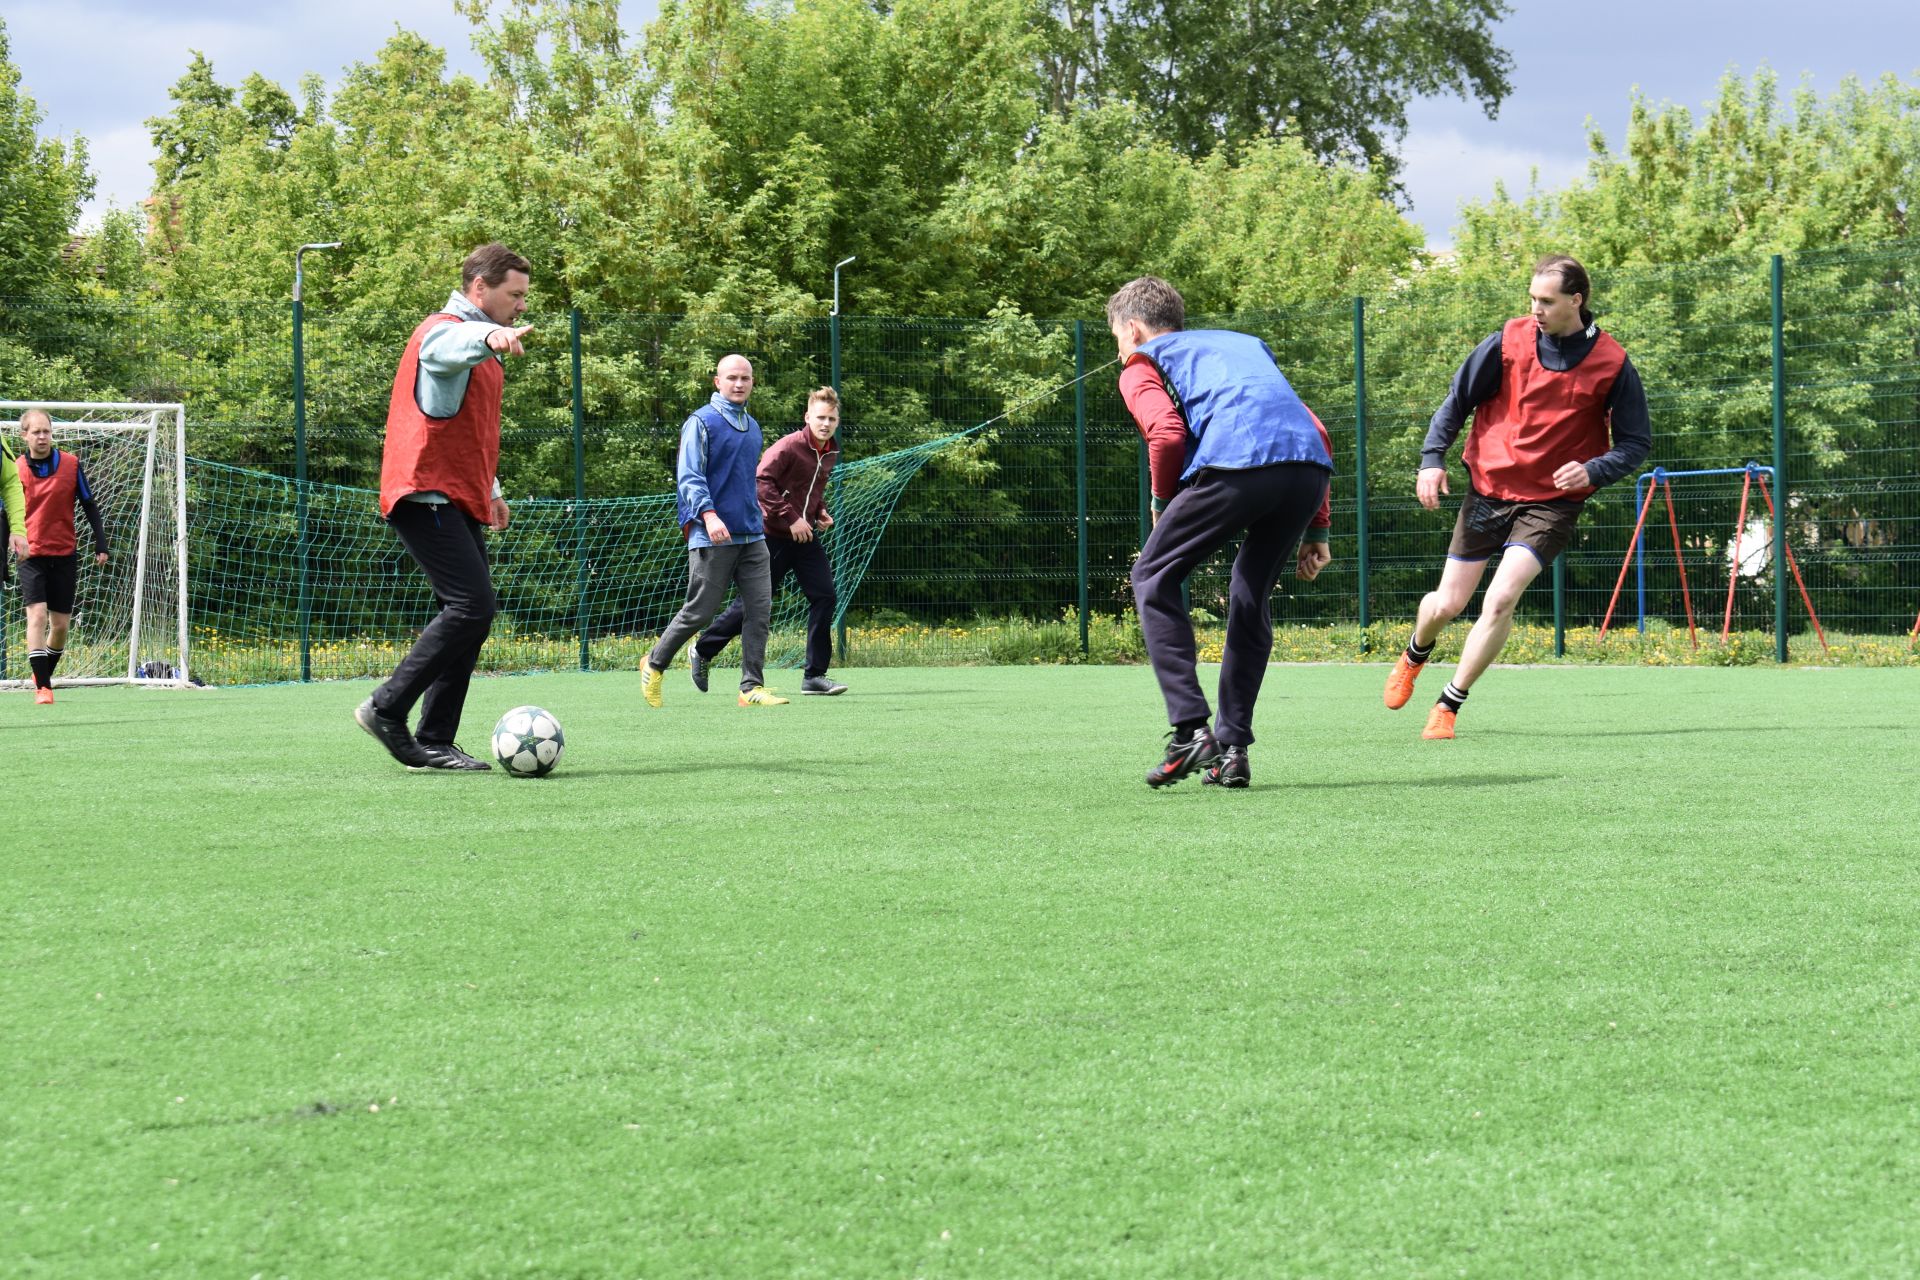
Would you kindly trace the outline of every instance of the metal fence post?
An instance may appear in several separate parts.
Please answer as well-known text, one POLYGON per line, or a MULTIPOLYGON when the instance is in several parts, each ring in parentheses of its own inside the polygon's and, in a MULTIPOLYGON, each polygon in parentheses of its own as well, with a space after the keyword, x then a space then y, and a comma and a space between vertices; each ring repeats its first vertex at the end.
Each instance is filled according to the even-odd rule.
POLYGON ((1556 657, 1565 657, 1565 562, 1566 552, 1564 548, 1554 561, 1552 571, 1552 585, 1554 612, 1554 653, 1556 657))
POLYGON ((579 646, 579 670, 590 670, 589 626, 587 601, 588 579, 587 538, 585 498, 584 421, 581 321, 581 310, 574 306, 570 311, 570 348, 573 438, 575 551, 577 566, 577 593, 576 624, 579 646))
POLYGON ((303 302, 297 295, 292 302, 292 351, 295 430, 295 468, 299 651, 299 677, 302 682, 311 681, 311 580, 308 496, 303 328, 303 302))
POLYGON ((1089 589, 1088 464, 1087 459, 1085 378, 1086 374, 1084 321, 1075 319, 1074 326, 1075 366, 1075 435, 1077 507, 1076 520, 1079 640, 1083 658, 1089 654, 1089 589))
MULTIPOLYGON (((838 307, 836 268, 836 292, 835 307, 829 318, 830 362, 830 384, 838 398, 841 386, 841 323, 838 307)), ((845 612, 849 601, 842 596, 838 603, 839 615, 836 621, 836 658, 843 666, 848 660, 848 648, 845 612)), ((831 511, 837 522, 842 516, 842 467, 836 466, 832 475, 831 511)), ((835 537, 831 556, 833 576, 836 584, 842 580, 842 535, 835 537)), ((838 439, 841 461, 845 460, 850 429, 845 420, 844 403, 842 403, 842 419, 838 439)))
POLYGON ((1369 598, 1369 549, 1367 427, 1365 365, 1365 297, 1355 297, 1353 307, 1354 386, 1356 443, 1356 519, 1358 595, 1358 618, 1361 635, 1361 653, 1370 652, 1370 640, 1366 632, 1370 621, 1369 598))
POLYGON ((1785 437, 1783 257, 1776 253, 1771 260, 1772 356, 1772 442, 1775 510, 1772 533, 1772 553, 1775 599, 1776 662, 1788 662, 1786 579, 1787 575, 1785 532, 1788 508, 1785 437))
POLYGON ((1141 547, 1150 535, 1152 528, 1150 505, 1151 496, 1147 446, 1144 438, 1139 438, 1137 451, 1139 539, 1141 547))

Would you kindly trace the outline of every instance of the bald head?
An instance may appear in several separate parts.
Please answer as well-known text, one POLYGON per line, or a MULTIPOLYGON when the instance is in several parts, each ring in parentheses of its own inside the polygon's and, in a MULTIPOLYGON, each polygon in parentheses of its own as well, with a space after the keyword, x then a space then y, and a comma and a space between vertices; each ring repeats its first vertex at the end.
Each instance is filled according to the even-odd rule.
POLYGON ((744 405, 749 397, 754 383, 754 376, 751 363, 744 355, 730 354, 721 359, 718 364, 714 381, 715 386, 723 398, 736 405, 744 405))

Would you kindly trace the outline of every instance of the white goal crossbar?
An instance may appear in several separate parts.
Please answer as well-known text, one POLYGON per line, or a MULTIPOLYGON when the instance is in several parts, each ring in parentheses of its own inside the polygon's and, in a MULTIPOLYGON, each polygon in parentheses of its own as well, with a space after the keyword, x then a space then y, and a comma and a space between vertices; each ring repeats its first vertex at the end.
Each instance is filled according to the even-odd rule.
MULTIPOLYGON (((94 660, 56 678, 59 685, 133 683, 145 687, 190 687, 184 406, 173 403, 0 401, 0 430, 7 433, 16 456, 26 453, 17 433, 20 416, 29 409, 43 410, 51 417, 56 446, 76 445, 108 522, 115 562, 125 555, 129 539, 133 544, 130 572, 125 577, 111 561, 106 580, 94 586, 106 599, 87 600, 85 618, 77 611, 68 653, 84 644, 94 660), (111 475, 100 466, 97 447, 112 449, 118 457, 111 475), (125 672, 119 672, 120 644, 125 643, 125 672)), ((32 682, 7 678, 0 687, 24 687, 32 682)), ((81 552, 82 564, 91 569, 91 557, 81 552)))

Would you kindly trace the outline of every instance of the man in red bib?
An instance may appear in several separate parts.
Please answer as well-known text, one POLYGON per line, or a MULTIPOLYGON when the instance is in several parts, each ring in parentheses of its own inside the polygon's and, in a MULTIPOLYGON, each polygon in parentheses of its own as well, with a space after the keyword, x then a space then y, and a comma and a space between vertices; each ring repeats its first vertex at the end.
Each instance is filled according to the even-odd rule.
POLYGON ((533 326, 513 327, 525 309, 531 274, 528 261, 497 242, 475 250, 462 265, 463 289, 414 330, 398 365, 390 398, 379 494, 380 512, 427 577, 442 608, 389 678, 355 712, 355 720, 408 768, 483 771, 491 766, 463 752, 454 741, 473 669, 497 608, 483 528, 506 529, 510 516, 496 477, 505 356, 524 354, 522 340, 533 326), (417 702, 421 710, 416 733, 408 729, 408 716, 417 702))
POLYGON ((93 535, 96 564, 105 565, 110 557, 102 518, 79 457, 53 447, 51 417, 42 409, 28 409, 19 419, 27 454, 15 460, 18 479, 24 492, 26 555, 20 562, 20 590, 26 613, 26 636, 37 704, 53 704, 52 675, 64 652, 77 593, 78 544, 74 517, 76 504, 84 511, 93 535))
POLYGON ((1574 258, 1552 254, 1536 263, 1531 282, 1531 315, 1510 321, 1475 349, 1458 371, 1425 439, 1415 495, 1431 511, 1449 490, 1444 457, 1470 411, 1475 419, 1463 456, 1472 483, 1459 512, 1440 584, 1421 601, 1413 637, 1389 676, 1383 701, 1392 710, 1405 705, 1442 629, 1467 606, 1492 555, 1502 557, 1453 676, 1428 716, 1423 738, 1452 739, 1457 715, 1473 683, 1496 658, 1510 634, 1516 603, 1531 582, 1570 542, 1584 500, 1597 489, 1627 476, 1647 458, 1651 441, 1647 403, 1639 375, 1616 340, 1599 329, 1589 308, 1592 287, 1584 267, 1574 258))

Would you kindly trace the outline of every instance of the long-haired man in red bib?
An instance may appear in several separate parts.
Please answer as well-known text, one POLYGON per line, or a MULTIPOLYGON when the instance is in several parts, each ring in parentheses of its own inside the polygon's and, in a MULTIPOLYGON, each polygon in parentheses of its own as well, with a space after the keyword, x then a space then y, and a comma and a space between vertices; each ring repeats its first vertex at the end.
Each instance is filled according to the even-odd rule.
POLYGON ((1462 456, 1472 483, 1460 507, 1440 584, 1421 601, 1413 637, 1388 678, 1384 698, 1388 708, 1404 707, 1442 629, 1467 606, 1493 554, 1501 558, 1452 678, 1429 714, 1423 738, 1453 739, 1456 718, 1474 683, 1498 655, 1510 634, 1516 604, 1532 580, 1567 547, 1586 497, 1627 475, 1646 459, 1652 439, 1642 380, 1617 341, 1598 328, 1589 306, 1593 290, 1585 268, 1574 258, 1552 254, 1537 262, 1531 279, 1531 315, 1510 321, 1478 346, 1458 370, 1425 438, 1415 494, 1426 509, 1433 510, 1449 490, 1444 457, 1470 411, 1474 421, 1462 456))
POLYGON ((497 608, 483 530, 506 528, 510 515, 496 478, 505 356, 524 354, 522 340, 533 326, 514 327, 526 307, 531 270, 528 261, 497 242, 474 250, 462 264, 462 290, 412 332, 396 373, 388 412, 379 497, 379 511, 427 577, 442 607, 392 674, 355 712, 355 720, 403 764, 415 769, 486 770, 491 766, 461 751, 454 741, 471 676, 497 608), (408 717, 417 702, 420 708, 417 733, 408 729, 408 717))

